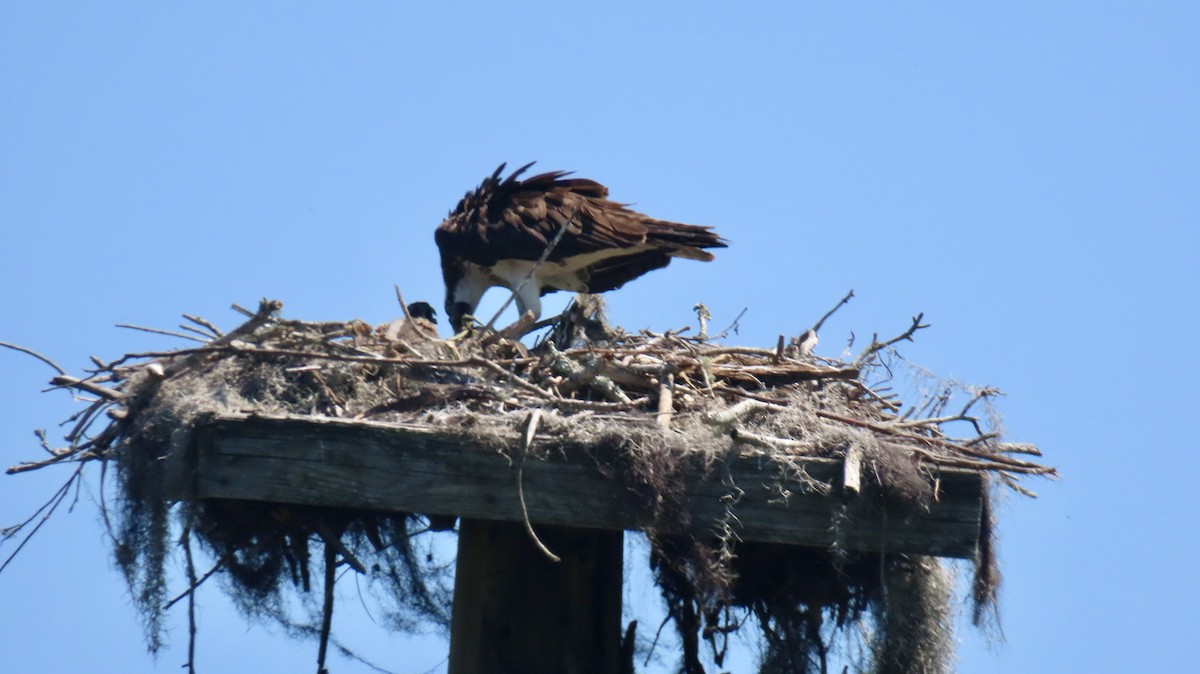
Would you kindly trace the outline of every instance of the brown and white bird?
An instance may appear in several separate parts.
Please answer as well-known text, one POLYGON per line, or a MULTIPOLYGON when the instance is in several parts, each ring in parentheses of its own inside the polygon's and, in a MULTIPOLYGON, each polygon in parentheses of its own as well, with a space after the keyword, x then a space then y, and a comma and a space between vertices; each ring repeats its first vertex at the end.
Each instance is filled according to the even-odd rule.
POLYGON ((609 200, 607 187, 588 179, 568 178, 569 172, 550 172, 519 180, 531 162, 502 179, 503 164, 475 190, 468 193, 435 232, 446 289, 445 311, 455 331, 461 330, 463 316, 474 313, 485 291, 497 285, 515 291, 519 315, 531 311, 537 318, 541 312, 540 296, 560 290, 587 293, 611 291, 650 271, 665 267, 675 257, 706 261, 714 259, 705 249, 726 247, 727 243, 707 227, 658 220, 629 209, 626 205, 609 200))
POLYGON ((426 341, 438 338, 436 310, 427 302, 420 301, 407 304, 407 313, 409 318, 400 318, 376 328, 390 342, 402 341, 426 341))

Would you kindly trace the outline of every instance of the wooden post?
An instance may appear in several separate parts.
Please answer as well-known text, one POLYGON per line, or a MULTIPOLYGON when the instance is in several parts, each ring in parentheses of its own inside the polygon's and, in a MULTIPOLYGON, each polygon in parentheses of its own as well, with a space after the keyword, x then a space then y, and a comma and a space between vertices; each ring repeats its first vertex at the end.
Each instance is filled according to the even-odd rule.
POLYGON ((448 674, 617 674, 619 665, 622 591, 623 536, 621 531, 549 526, 537 526, 538 538, 563 561, 555 563, 536 547, 521 523, 463 519, 460 528, 448 674))

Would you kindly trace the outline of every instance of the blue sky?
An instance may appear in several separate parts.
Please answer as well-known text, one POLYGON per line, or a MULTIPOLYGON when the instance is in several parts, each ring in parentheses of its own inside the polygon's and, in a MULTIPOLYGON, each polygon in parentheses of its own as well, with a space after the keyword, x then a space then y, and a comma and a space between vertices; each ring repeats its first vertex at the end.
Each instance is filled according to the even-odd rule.
MULTIPOLYGON (((848 334, 897 333, 921 310, 933 325, 904 353, 938 373, 1001 388, 1009 438, 1040 444, 1064 477, 1032 485, 1041 499, 1008 498, 1000 510, 1005 643, 992 644, 963 627, 959 671, 1167 671, 1191 665, 1197 584, 1195 398, 1200 248, 1200 8, 1191 3, 780 3, 751 10, 718 3, 528 4, 520 8, 448 3, 9 3, 0 10, 0 339, 36 348, 73 370, 129 351, 178 343, 112 327, 123 322, 171 328, 186 311, 229 327, 238 321, 227 305, 278 297, 291 318, 384 321, 397 315, 392 286, 440 305, 442 288, 431 231, 457 199, 502 161, 573 170, 609 185, 615 198, 661 218, 714 226, 733 243, 710 265, 679 263, 609 296, 612 317, 624 327, 665 329, 694 322, 690 306, 703 300, 722 325, 746 306, 737 343, 762 346, 807 327, 851 287, 858 297, 826 326, 822 351, 835 356, 848 334)), ((186 623, 175 622, 171 649, 151 660, 98 523, 95 476, 72 514, 55 517, 0 579, 0 648, 14 671, 175 672, 186 657, 186 623)), ((201 671, 305 671, 316 648, 243 623, 213 584, 201 592, 201 671)), ((64 393, 40 394, 50 369, 20 354, 0 351, 0 453, 6 466, 39 453, 32 429, 51 427, 75 409, 64 393)), ((338 617, 343 639, 391 671, 419 673, 438 666, 446 646, 437 636, 410 641, 379 634, 349 610, 338 617)), ((24 518, 66 476, 46 472, 0 479, 0 525, 24 518)), ((338 659, 336 673, 368 671, 338 659)))

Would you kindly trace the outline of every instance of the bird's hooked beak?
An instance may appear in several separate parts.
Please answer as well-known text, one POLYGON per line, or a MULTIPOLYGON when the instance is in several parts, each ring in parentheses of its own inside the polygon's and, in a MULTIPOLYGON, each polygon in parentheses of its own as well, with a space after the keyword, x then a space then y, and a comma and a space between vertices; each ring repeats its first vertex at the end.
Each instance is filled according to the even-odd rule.
POLYGON ((450 324, 456 334, 462 331, 464 317, 471 314, 474 309, 469 303, 463 302, 457 302, 452 299, 447 301, 445 308, 450 324))

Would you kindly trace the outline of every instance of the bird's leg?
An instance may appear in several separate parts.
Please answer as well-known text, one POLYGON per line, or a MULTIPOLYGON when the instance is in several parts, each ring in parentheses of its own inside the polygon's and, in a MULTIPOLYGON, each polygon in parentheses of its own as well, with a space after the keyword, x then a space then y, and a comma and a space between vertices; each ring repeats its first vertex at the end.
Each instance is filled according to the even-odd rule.
POLYGON ((529 313, 533 313, 533 321, 536 321, 541 315, 540 289, 536 283, 531 280, 518 287, 516 292, 515 299, 519 316, 519 320, 529 313))

